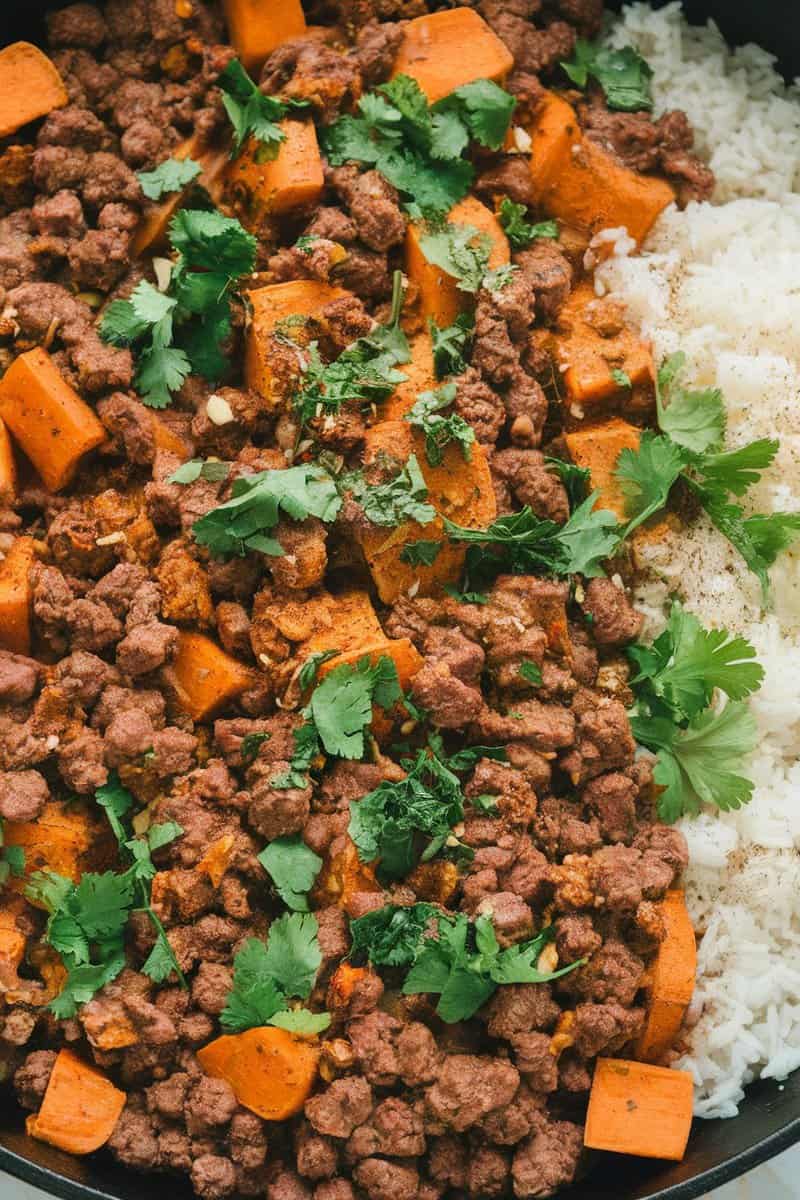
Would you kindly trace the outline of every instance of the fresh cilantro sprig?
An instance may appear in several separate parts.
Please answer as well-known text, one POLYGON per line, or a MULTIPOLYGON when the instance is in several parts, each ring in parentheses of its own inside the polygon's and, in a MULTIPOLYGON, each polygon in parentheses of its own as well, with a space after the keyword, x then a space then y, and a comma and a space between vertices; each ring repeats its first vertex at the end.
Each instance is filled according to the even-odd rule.
POLYGON ((637 671, 629 682, 636 698, 631 713, 631 726, 637 741, 658 754, 653 777, 662 790, 657 800, 660 818, 671 823, 683 815, 697 813, 702 803, 713 804, 726 811, 749 802, 754 784, 740 773, 746 756, 756 745, 756 726, 744 700, 760 687, 765 673, 755 659, 755 649, 747 640, 724 629, 704 629, 696 617, 674 600, 664 632, 649 646, 633 644, 627 652, 637 671), (724 693, 729 700, 722 710, 715 702, 718 693, 724 693))
POLYGON ((344 404, 370 405, 387 399, 407 376, 396 368, 410 360, 409 344, 400 322, 403 298, 402 273, 398 270, 394 274, 392 307, 388 323, 376 326, 369 334, 355 340, 332 364, 323 363, 315 342, 305 351, 299 351, 304 359, 302 379, 294 400, 295 410, 302 424, 320 416, 338 413, 344 404))
POLYGON ((68 973, 63 987, 49 1007, 58 1019, 70 1017, 101 988, 114 979, 126 965, 125 933, 131 913, 135 910, 146 912, 156 932, 155 943, 141 970, 156 982, 163 982, 173 971, 183 986, 187 985, 162 926, 150 904, 150 884, 156 870, 150 854, 184 832, 174 821, 152 826, 145 835, 131 838, 126 819, 133 803, 132 797, 113 774, 108 783, 96 791, 97 802, 105 809, 109 824, 129 865, 122 872, 85 873, 77 883, 52 871, 35 872, 27 883, 26 894, 45 908, 49 915, 43 939, 58 952, 68 973))
POLYGON ((374 966, 403 967, 411 966, 422 941, 424 932, 431 919, 437 917, 441 910, 434 905, 425 903, 417 903, 406 907, 390 905, 368 912, 363 917, 350 919, 351 947, 351 957, 358 960, 366 959, 374 966))
POLYGON ((148 199, 156 201, 168 194, 182 191, 201 174, 202 168, 200 164, 188 157, 183 159, 171 157, 163 161, 151 171, 138 172, 137 176, 143 192, 148 199))
POLYGON ((298 834, 274 839, 258 856, 258 860, 270 876, 279 896, 294 911, 309 912, 307 892, 312 888, 324 861, 310 849, 298 834))
POLYGON ((499 517, 486 529, 472 529, 459 526, 445 518, 445 529, 452 541, 468 544, 466 574, 471 587, 485 587, 501 572, 565 575, 581 574, 590 578, 603 574, 601 563, 613 554, 620 542, 621 530, 612 512, 594 507, 599 493, 593 493, 577 507, 564 525, 536 516, 528 506, 515 513, 499 517))
POLYGON ((207 547, 214 556, 244 555, 253 550, 272 556, 281 556, 285 553, 279 542, 270 535, 283 513, 298 522, 313 516, 329 524, 335 519, 341 507, 342 500, 334 480, 323 468, 315 465, 304 465, 283 469, 268 470, 237 478, 233 483, 231 498, 203 515, 193 524, 192 533, 198 543, 207 547))
POLYGON ((544 983, 562 977, 585 963, 583 958, 555 971, 540 971, 536 965, 542 952, 554 936, 552 927, 546 927, 534 939, 500 950, 490 915, 481 915, 473 923, 463 914, 447 914, 431 910, 430 905, 416 905, 411 909, 399 910, 404 914, 398 928, 394 929, 385 909, 373 915, 374 927, 366 926, 355 935, 359 951, 372 957, 370 938, 375 937, 377 962, 385 961, 391 947, 386 934, 395 932, 400 938, 396 955, 400 960, 396 966, 413 962, 402 989, 404 994, 432 993, 440 997, 435 1011, 447 1024, 469 1019, 486 1003, 501 984, 544 983), (415 934, 422 934, 415 946, 412 940, 415 934), (429 929, 435 920, 436 930, 429 929))
POLYGON ((342 493, 349 493, 362 508, 366 517, 372 524, 380 526, 396 526, 407 520, 425 524, 434 520, 437 514, 435 509, 427 502, 428 490, 416 456, 412 454, 394 476, 380 484, 369 484, 361 471, 350 472, 340 477, 339 486, 342 493))
POLYGON ((220 1024, 227 1033, 239 1033, 258 1026, 272 1025, 303 1035, 313 1035, 324 1031, 330 1025, 330 1016, 327 1012, 315 1013, 304 1007, 289 1008, 290 999, 307 1000, 313 987, 322 959, 316 918, 311 913, 292 913, 275 920, 270 927, 266 945, 260 938, 250 937, 235 955, 232 987, 220 1017, 220 1024))
POLYGON ((721 449, 725 428, 725 410, 721 392, 717 388, 692 391, 679 386, 678 379, 686 358, 680 352, 666 359, 658 372, 656 390, 657 416, 661 433, 644 432, 637 450, 624 449, 617 460, 616 474, 624 494, 630 518, 625 530, 626 537, 644 521, 665 507, 674 484, 681 479, 722 534, 730 541, 760 581, 765 598, 769 587, 768 569, 800 532, 800 513, 757 514, 746 518, 743 507, 730 499, 742 497, 772 462, 780 446, 776 440, 764 438, 727 452, 721 449))
POLYGON ((428 326, 432 341, 432 351, 435 375, 437 380, 441 380, 450 375, 459 374, 465 370, 468 364, 468 356, 474 334, 474 317, 472 313, 466 312, 458 315, 453 325, 440 328, 432 317, 428 319, 428 326))
POLYGON ((513 202, 509 197, 504 197, 501 202, 498 214, 499 221, 513 249, 524 249, 530 246, 533 241, 539 238, 556 239, 560 236, 557 222, 553 220, 531 223, 527 221, 527 206, 513 202))
POLYGON ((475 441, 475 430, 460 414, 453 412, 446 416, 442 412, 452 405, 456 397, 456 383, 448 383, 434 390, 422 392, 417 398, 413 407, 404 417, 414 428, 421 430, 425 437, 425 452, 428 463, 434 467, 442 464, 444 448, 453 441, 460 446, 464 460, 469 463, 472 458, 472 447, 475 441))
POLYGON ((431 229, 420 238, 420 248, 425 258, 454 279, 459 290, 473 294, 484 288, 491 292, 498 292, 507 286, 513 274, 518 268, 511 264, 503 264, 495 269, 490 269, 491 242, 488 236, 473 226, 449 221, 431 229))
POLYGON ((322 131, 323 147, 332 166, 354 161, 376 169, 403 195, 407 209, 413 217, 443 215, 467 194, 475 172, 463 154, 472 139, 495 151, 503 144, 515 103, 514 97, 489 80, 478 80, 457 89, 432 108, 416 81, 402 74, 359 99, 357 115, 344 115, 322 131))
POLYGON ((165 408, 191 371, 213 381, 221 377, 228 365, 220 347, 231 331, 230 294, 240 277, 253 271, 257 241, 234 219, 213 211, 183 209, 176 214, 169 227, 170 242, 177 255, 166 291, 161 291, 145 280, 140 281, 128 299, 111 301, 99 325, 102 338, 113 345, 133 347, 137 363, 135 385, 144 403, 155 408, 165 408))
POLYGON ((314 688, 307 705, 302 711, 303 724, 293 731, 295 749, 288 772, 273 779, 273 786, 280 788, 303 787, 306 783, 306 775, 314 761, 323 754, 358 761, 364 756, 366 731, 371 723, 373 704, 387 712, 403 697, 395 664, 389 656, 380 656, 373 665, 367 655, 355 663, 343 663, 332 668, 314 688))
POLYGON ((369 863, 378 860, 377 874, 382 881, 401 879, 408 875, 419 861, 428 861, 441 851, 452 836, 452 827, 464 818, 464 798, 458 776, 434 754, 420 749, 415 760, 404 763, 408 774, 400 781, 383 781, 370 793, 358 800, 351 801, 348 832, 357 849, 360 860, 369 863))
POLYGON ((590 76, 600 84, 610 108, 625 111, 635 111, 653 108, 651 89, 652 68, 631 45, 615 49, 590 43, 578 38, 572 59, 560 64, 572 82, 581 89, 585 89, 590 76))
POLYGON ((253 137, 258 143, 258 161, 267 161, 276 157, 286 136, 277 123, 284 118, 290 109, 307 108, 308 102, 291 99, 285 100, 266 95, 259 90, 238 59, 232 59, 219 76, 216 83, 222 92, 222 102, 233 129, 233 146, 231 156, 235 156, 249 137, 253 137))

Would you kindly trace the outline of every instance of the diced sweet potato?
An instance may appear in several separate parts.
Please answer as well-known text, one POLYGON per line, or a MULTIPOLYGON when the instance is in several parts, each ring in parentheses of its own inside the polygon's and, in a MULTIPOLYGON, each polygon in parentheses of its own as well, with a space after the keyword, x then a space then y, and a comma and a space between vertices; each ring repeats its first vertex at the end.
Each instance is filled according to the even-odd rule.
POLYGON ((12 443, 5 423, 0 419, 0 502, 8 503, 13 501, 17 485, 17 472, 12 443))
POLYGON ((538 108, 533 123, 527 128, 532 140, 530 167, 538 206, 565 223, 596 233, 604 229, 624 226, 638 244, 642 241, 658 216, 675 198, 673 190, 664 180, 636 173, 624 166, 589 138, 584 138, 574 110, 569 102, 549 92, 538 108))
POLYGON ((20 41, 6 46, 0 52, 0 138, 4 138, 29 123, 68 103, 68 94, 61 77, 53 62, 36 46, 28 42, 20 41))
POLYGON ((226 187, 234 199, 240 219, 249 230, 257 231, 267 217, 307 211, 319 201, 324 185, 323 168, 313 121, 286 118, 279 124, 284 136, 275 159, 260 161, 262 144, 250 139, 235 160, 228 165, 226 187))
POLYGON ((383 891, 376 878, 373 866, 361 862, 355 845, 348 836, 344 849, 325 861, 315 884, 315 894, 322 905, 335 905, 349 913, 354 897, 360 893, 375 893, 383 891))
POLYGON ((325 616, 311 636, 303 640, 297 649, 298 657, 305 658, 312 654, 334 649, 344 654, 375 643, 383 636, 382 628, 367 591, 352 589, 335 595, 326 594, 325 616))
POLYGON ((651 346, 626 326, 614 335, 605 337, 587 320, 587 306, 598 303, 591 281, 585 280, 576 286, 558 314, 558 322, 554 340, 555 353, 561 372, 568 416, 578 419, 612 407, 630 389, 617 373, 621 372, 634 388, 652 388, 655 375, 651 346))
POLYGON ((5 894, 0 905, 0 991, 4 992, 19 985, 18 969, 24 957, 27 938, 19 927, 17 919, 25 908, 25 902, 21 896, 5 894))
POLYGON ((424 436, 402 419, 382 422, 368 429, 365 454, 368 462, 382 452, 402 462, 415 453, 429 491, 428 500, 440 515, 426 526, 410 520, 396 527, 369 527, 360 534, 359 539, 365 559, 383 603, 391 603, 412 588, 422 595, 436 593, 444 584, 457 582, 463 567, 465 547, 448 542, 441 516, 468 527, 487 527, 496 516, 496 502, 486 455, 479 444, 473 444, 471 462, 465 462, 459 447, 452 443, 445 448, 441 465, 431 468, 425 455, 424 436), (407 564, 400 558, 404 545, 418 540, 439 541, 442 547, 431 566, 407 564))
POLYGON ((590 489, 601 493, 595 507, 609 509, 623 522, 626 518, 625 498, 615 473, 618 457, 623 449, 638 450, 640 439, 640 430, 621 419, 615 417, 599 425, 585 427, 566 433, 565 440, 571 459, 576 465, 591 470, 590 489))
POLYGON ((224 0, 223 6, 231 41, 241 62, 249 73, 257 75, 271 51, 287 40, 301 36, 306 32, 306 23, 300 0, 224 0))
POLYGON ((393 69, 393 75, 404 74, 415 78, 431 105, 463 85, 478 79, 490 79, 501 84, 513 66, 513 55, 473 8, 462 7, 443 10, 409 21, 393 69))
MULTIPOLYGON (((78 882, 84 871, 98 865, 110 840, 107 826, 94 819, 83 806, 55 801, 47 802, 37 821, 23 822, 7 821, 4 826, 4 840, 7 845, 23 847, 25 852, 25 877, 39 870, 49 870, 78 882)), ((6 885, 13 890, 23 891, 27 880, 11 877, 6 885)))
POLYGON ((692 1122, 693 1083, 691 1073, 626 1060, 599 1058, 596 1063, 585 1128, 585 1147, 645 1157, 680 1161, 684 1157, 692 1122))
POLYGON ((235 843, 234 835, 226 834, 211 843, 201 859, 197 863, 195 869, 208 877, 213 887, 219 887, 222 878, 230 866, 234 851, 235 843))
POLYGON ((36 556, 34 538, 20 537, 15 539, 0 565, 0 648, 24 655, 30 652, 31 638, 30 625, 32 598, 32 591, 28 575, 36 556))
POLYGON ((152 413, 152 421, 156 448, 175 455, 182 460, 189 459, 190 449, 174 429, 163 420, 152 413))
POLYGON ((93 411, 64 379, 46 350, 37 347, 17 357, 0 381, 0 417, 33 464, 48 489, 56 493, 71 482, 83 456, 106 440, 106 431, 93 411))
POLYGON ((198 134, 194 134, 173 150, 172 157, 181 160, 190 158, 202 167, 202 173, 184 189, 168 195, 162 200, 148 204, 133 239, 131 249, 134 257, 166 247, 169 224, 195 188, 202 188, 216 199, 229 160, 227 150, 208 146, 198 134))
POLYGON ((28 1135, 75 1155, 89 1154, 103 1146, 111 1136, 127 1099, 126 1093, 116 1088, 100 1069, 86 1063, 70 1050, 61 1049, 56 1059, 40 1110, 27 1118, 26 1128, 28 1135))
POLYGON ((221 707, 260 681, 263 677, 223 651, 214 641, 202 634, 180 631, 178 652, 168 672, 180 703, 195 721, 205 720, 221 707))
POLYGON ((397 386, 393 394, 380 407, 381 420, 400 419, 413 407, 419 394, 437 387, 434 372, 431 335, 426 332, 421 332, 409 340, 411 358, 409 362, 401 365, 398 369, 406 375, 406 380, 397 386))
POLYGON ((658 907, 665 923, 666 933, 649 972, 647 1021, 636 1047, 637 1057, 649 1062, 658 1061, 673 1045, 681 1027, 694 990, 697 961, 695 933, 686 906, 683 891, 677 889, 668 891, 658 907))
MULTIPOLYGON (((428 229, 423 223, 409 223, 405 243, 405 268, 407 276, 418 286, 420 310, 425 319, 432 317, 440 327, 451 325, 459 314, 470 306, 472 299, 469 294, 459 290, 454 279, 433 263, 429 262, 423 253, 422 241, 428 229)), ((489 266, 491 270, 510 262, 510 246, 501 226, 494 213, 473 196, 468 196, 450 210, 446 218, 449 223, 472 226, 481 234, 487 235, 491 243, 489 266)))
POLYGON ((313 280, 296 280, 249 291, 248 297, 252 310, 252 319, 248 329, 246 341, 245 380, 247 385, 268 400, 272 398, 272 373, 270 363, 272 351, 272 335, 279 323, 295 317, 312 318, 318 316, 326 305, 349 294, 343 289, 313 280))
POLYGON ((267 1121, 280 1121, 300 1112, 316 1080, 319 1058, 319 1048, 315 1041, 303 1039, 285 1030, 274 1027, 256 1027, 243 1033, 219 1037, 197 1052, 198 1059, 206 1074, 227 1080, 240 1103, 267 1121))

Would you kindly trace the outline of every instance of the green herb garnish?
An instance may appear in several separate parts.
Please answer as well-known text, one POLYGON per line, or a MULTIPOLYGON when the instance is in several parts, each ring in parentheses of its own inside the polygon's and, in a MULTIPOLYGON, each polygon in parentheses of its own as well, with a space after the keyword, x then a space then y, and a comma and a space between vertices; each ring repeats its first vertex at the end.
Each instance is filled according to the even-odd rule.
POLYGON ((560 64, 573 83, 580 88, 586 88, 589 78, 595 79, 602 88, 610 108, 625 111, 635 111, 653 108, 651 89, 652 68, 631 45, 618 50, 593 44, 579 38, 576 43, 573 58, 560 64))
POLYGON ((199 176, 202 171, 201 165, 190 158, 179 159, 171 157, 163 161, 152 171, 138 172, 137 176, 145 196, 154 201, 161 199, 165 195, 181 191, 199 176))
POLYGON ((517 204, 508 197, 504 197, 501 203, 498 215, 501 224, 513 249, 526 249, 533 241, 539 238, 557 239, 559 235, 558 222, 551 220, 533 223, 527 222, 527 207, 523 204, 517 204))
POLYGON ((258 860, 270 876, 278 893, 288 907, 296 911, 309 912, 308 894, 322 866, 322 860, 306 844, 298 834, 274 839, 258 856, 258 860))
POLYGON ((285 135, 277 123, 284 118, 290 109, 308 108, 308 101, 284 100, 263 94, 247 73, 238 59, 232 59, 219 76, 216 83, 222 92, 222 102, 233 128, 233 146, 231 156, 235 156, 249 137, 253 137, 259 144, 258 151, 259 161, 267 161, 276 157, 285 135))
POLYGON ((447 445, 454 442, 460 446, 464 460, 470 462, 472 458, 472 447, 475 441, 474 429, 460 414, 453 412, 446 416, 441 414, 452 405, 456 397, 456 383, 448 383, 434 390, 421 393, 405 418, 413 427, 422 431, 425 437, 425 452, 429 464, 434 467, 442 464, 443 452, 447 445))

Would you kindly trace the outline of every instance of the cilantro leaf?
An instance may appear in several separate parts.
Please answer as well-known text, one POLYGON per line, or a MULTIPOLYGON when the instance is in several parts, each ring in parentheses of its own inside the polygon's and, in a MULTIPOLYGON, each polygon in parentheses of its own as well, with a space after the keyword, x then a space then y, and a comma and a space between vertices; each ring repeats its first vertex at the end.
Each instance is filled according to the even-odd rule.
POLYGON ((311 888, 322 866, 322 859, 309 848, 298 834, 274 839, 258 856, 258 860, 271 877, 277 891, 288 907, 296 911, 307 912, 309 908, 307 894, 311 888))
POLYGON ((167 483, 190 484, 199 479, 215 482, 219 482, 227 479, 230 468, 230 464, 218 461, 190 460, 182 465, 167 478, 167 483))
POLYGON ((658 798, 658 810, 661 820, 672 823, 682 815, 698 813, 702 804, 713 804, 725 811, 740 808, 752 799, 753 782, 739 774, 745 757, 757 746, 757 730, 754 718, 744 703, 729 701, 719 714, 709 707, 692 717, 686 728, 681 728, 666 719, 656 721, 633 718, 630 724, 636 739, 659 754, 654 773, 655 782, 663 789, 658 798))
POLYGON ((428 922, 440 912, 433 904, 417 903, 407 907, 388 906, 369 912, 361 917, 350 920, 350 930, 352 941, 351 955, 357 958, 367 958, 374 966, 410 966, 414 960, 428 922))
MULTIPOLYGON (((489 79, 478 79, 456 89, 433 107, 434 120, 442 116, 455 117, 466 129, 471 137, 489 149, 498 150, 504 143, 516 102, 514 97, 489 79)), ((446 157, 454 157, 465 148, 465 141, 446 157)))
POLYGON ((541 685, 543 681, 541 669, 538 665, 532 662, 525 660, 519 665, 519 676, 533 686, 537 687, 541 685))
POLYGON ((233 482, 231 499, 204 514, 192 527, 193 536, 199 544, 207 546, 214 556, 236 555, 243 556, 253 549, 272 555, 281 555, 284 551, 276 540, 264 537, 275 527, 282 512, 298 521, 313 516, 329 523, 334 520, 341 506, 341 500, 334 482, 327 472, 316 466, 298 466, 280 470, 269 470, 238 478, 233 482))
POLYGON ((616 475, 624 495, 630 519, 626 528, 626 536, 648 518, 665 506, 671 489, 687 463, 687 454, 668 437, 647 431, 642 433, 638 449, 624 448, 617 459, 616 475))
POLYGON ((123 821, 130 811, 133 805, 133 797, 131 792, 122 785, 116 772, 109 772, 107 783, 96 790, 95 799, 98 804, 105 809, 107 818, 118 843, 123 844, 128 838, 127 828, 123 821))
POLYGON ((447 222, 439 229, 427 233, 420 238, 420 248, 425 258, 453 278, 461 291, 472 293, 479 291, 489 268, 491 245, 489 238, 472 225, 447 222))
POLYGON ((589 490, 591 474, 590 468, 584 468, 557 458, 545 455, 545 463, 548 468, 556 473, 567 492, 571 512, 585 500, 589 490))
POLYGON ((613 513, 595 506, 600 493, 593 493, 576 508, 557 536, 562 552, 563 560, 557 572, 564 575, 581 574, 589 578, 604 574, 600 563, 615 552, 621 539, 622 532, 613 513))
POLYGON ((385 781, 361 799, 351 801, 348 832, 363 863, 379 859, 378 874, 383 881, 406 877, 421 857, 425 862, 441 849, 450 836, 453 825, 463 819, 464 799, 458 777, 436 757, 422 749, 401 782, 385 781), (429 840, 423 852, 420 835, 429 840))
POLYGON ((558 223, 552 219, 532 224, 526 220, 527 205, 515 203, 507 196, 502 199, 498 215, 499 220, 513 249, 525 249, 537 238, 557 239, 559 235, 558 223))
POLYGON ((172 393, 179 390, 191 371, 191 365, 185 351, 172 347, 153 347, 142 352, 139 358, 135 379, 135 384, 143 402, 150 407, 160 409, 168 407, 172 399, 172 393))
POLYGON ((255 265, 257 239, 244 229, 239 222, 216 211, 188 209, 182 208, 173 218, 170 224, 169 233, 171 245, 181 255, 186 267, 196 271, 212 272, 230 281, 252 272, 255 265))
POLYGON ((360 759, 364 752, 364 732, 371 722, 373 702, 385 709, 392 707, 402 696, 395 665, 391 659, 382 656, 374 666, 366 656, 355 664, 345 663, 333 668, 317 686, 311 695, 308 711, 322 745, 328 754, 350 759, 360 759))
POLYGON ((611 378, 617 383, 619 387, 630 389, 632 386, 632 382, 629 375, 625 371, 617 368, 611 370, 611 378))
POLYGON ((311 992, 322 958, 319 946, 317 921, 313 915, 295 913, 278 919, 271 924, 267 943, 256 937, 249 938, 235 955, 233 981, 220 1021, 224 1030, 233 1033, 271 1023, 298 1032, 319 1033, 331 1023, 328 1014, 312 1014, 304 1009, 287 1012, 287 999, 291 997, 305 999, 311 992))
POLYGON ((246 139, 251 136, 260 143, 259 151, 265 161, 276 156, 285 135, 277 124, 286 114, 290 107, 303 107, 305 102, 293 101, 289 103, 263 94, 247 73, 238 59, 232 59, 219 76, 216 84, 223 92, 222 101, 234 131, 232 157, 239 152, 246 139))
POLYGON ((415 541, 407 543, 400 552, 400 560, 413 566, 429 566, 434 563, 442 549, 442 543, 434 540, 419 539, 415 541))
POLYGON ((653 70, 631 45, 618 50, 577 39, 572 59, 568 62, 562 62, 561 66, 574 84, 582 89, 586 87, 590 76, 600 84, 610 108, 625 111, 635 111, 652 108, 651 82, 653 70))
POLYGON ((428 490, 416 456, 412 454, 394 477, 381 484, 369 485, 359 471, 351 472, 341 478, 340 486, 343 491, 350 491, 354 498, 361 506, 367 519, 375 525, 384 526, 395 526, 409 519, 425 525, 436 518, 436 511, 427 501, 428 490))
POLYGON ((761 472, 771 465, 779 448, 778 440, 763 438, 730 451, 704 455, 697 467, 702 474, 703 487, 717 494, 723 498, 730 493, 740 498, 760 477, 761 472))
POLYGON ((314 684, 320 667, 326 662, 336 657, 341 652, 332 648, 327 650, 313 653, 305 660, 298 676, 298 684, 302 692, 314 684))
POLYGON ((170 157, 163 161, 154 170, 138 172, 137 176, 143 192, 148 199, 155 201, 160 199, 165 195, 181 191, 200 175, 202 171, 201 165, 188 157, 181 159, 170 157))
POLYGON ((270 1020, 270 1024, 304 1036, 316 1035, 327 1029, 331 1023, 330 1014, 326 1012, 314 1013, 304 1007, 288 1011, 279 1011, 273 1014, 270 1020))
POLYGON ((462 373, 467 367, 467 356, 474 333, 474 319, 471 313, 463 313, 458 315, 452 325, 440 328, 432 317, 428 319, 428 326, 432 341, 432 350, 435 376, 438 381, 450 375, 462 373))
POLYGON ((264 966, 267 973, 273 977, 283 993, 290 997, 306 998, 312 990, 322 959, 318 938, 318 924, 314 914, 294 913, 285 915, 273 922, 270 927, 264 966))
POLYGON ((686 356, 680 351, 664 360, 657 373, 656 384, 656 396, 658 423, 661 430, 676 444, 696 454, 701 454, 721 446, 725 431, 725 410, 722 394, 719 389, 705 389, 693 392, 678 386, 677 380, 685 364, 686 356))
POLYGON ((454 412, 444 417, 441 411, 451 406, 456 397, 456 383, 448 383, 435 390, 419 394, 411 410, 404 417, 413 427, 422 431, 425 436, 425 450, 428 463, 432 466, 440 466, 443 460, 443 451, 450 442, 456 442, 460 447, 464 460, 470 462, 472 458, 472 446, 475 441, 475 429, 459 414, 454 412))

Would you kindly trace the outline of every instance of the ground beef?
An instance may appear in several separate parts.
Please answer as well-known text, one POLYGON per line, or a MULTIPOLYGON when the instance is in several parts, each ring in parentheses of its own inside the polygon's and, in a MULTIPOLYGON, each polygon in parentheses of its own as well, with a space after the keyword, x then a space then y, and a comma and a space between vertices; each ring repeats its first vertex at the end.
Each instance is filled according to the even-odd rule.
POLYGON ((564 1121, 557 1121, 546 1125, 520 1146, 515 1153, 512 1165, 514 1195, 522 1200, 529 1197, 547 1197, 573 1180, 582 1151, 583 1133, 580 1126, 564 1121))
POLYGON ((446 1055, 435 1083, 426 1091, 426 1107, 434 1118, 458 1132, 462 1132, 493 1111, 502 1107, 510 1102, 519 1084, 519 1074, 511 1064, 495 1059, 463 1054, 446 1055))
POLYGON ((596 578, 588 582, 583 608, 591 619, 593 637, 599 647, 613 647, 622 645, 636 638, 642 630, 644 617, 630 605, 623 589, 607 578, 596 578))
POLYGON ((14 1086, 18 1100, 23 1107, 32 1111, 38 1110, 43 1099, 57 1055, 55 1051, 37 1050, 27 1056, 22 1066, 17 1069, 14 1075, 14 1086))

